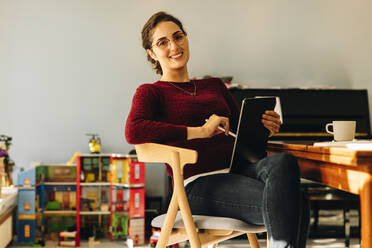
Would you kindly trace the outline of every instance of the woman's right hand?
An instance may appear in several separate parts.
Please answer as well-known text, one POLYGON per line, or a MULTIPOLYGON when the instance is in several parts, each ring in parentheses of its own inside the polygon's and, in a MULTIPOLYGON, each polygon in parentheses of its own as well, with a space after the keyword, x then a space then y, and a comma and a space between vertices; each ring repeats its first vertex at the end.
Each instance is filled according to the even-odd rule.
POLYGON ((229 123, 229 119, 226 117, 224 117, 213 114, 208 119, 204 125, 199 127, 188 127, 187 130, 187 138, 188 140, 192 139, 201 138, 209 138, 224 132, 218 127, 222 126, 224 130, 225 128, 225 135, 228 135, 230 126, 229 123))
POLYGON ((205 138, 209 138, 224 132, 220 129, 219 128, 221 125, 225 131, 225 135, 228 135, 230 126, 229 123, 229 119, 226 117, 219 116, 215 114, 214 114, 210 116, 206 122, 202 127, 203 132, 205 136, 205 138))

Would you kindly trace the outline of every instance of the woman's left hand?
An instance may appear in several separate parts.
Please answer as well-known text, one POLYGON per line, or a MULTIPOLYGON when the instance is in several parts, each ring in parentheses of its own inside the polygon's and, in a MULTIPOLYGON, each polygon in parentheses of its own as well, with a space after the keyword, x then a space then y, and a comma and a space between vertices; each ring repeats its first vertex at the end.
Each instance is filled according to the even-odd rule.
POLYGON ((263 124, 270 132, 269 138, 279 132, 281 123, 280 119, 280 115, 274 111, 268 110, 262 115, 262 120, 261 120, 263 124))

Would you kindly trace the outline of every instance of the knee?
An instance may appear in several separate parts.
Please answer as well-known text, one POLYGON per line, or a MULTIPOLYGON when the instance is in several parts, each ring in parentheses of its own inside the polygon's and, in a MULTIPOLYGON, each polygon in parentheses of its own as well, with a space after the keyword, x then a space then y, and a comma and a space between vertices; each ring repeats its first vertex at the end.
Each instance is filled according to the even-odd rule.
POLYGON ((300 174, 299 168, 296 157, 290 154, 286 153, 280 153, 272 155, 272 162, 273 160, 272 167, 273 165, 272 171, 274 171, 277 176, 281 175, 287 177, 287 178, 291 176, 298 178, 299 178, 300 174))

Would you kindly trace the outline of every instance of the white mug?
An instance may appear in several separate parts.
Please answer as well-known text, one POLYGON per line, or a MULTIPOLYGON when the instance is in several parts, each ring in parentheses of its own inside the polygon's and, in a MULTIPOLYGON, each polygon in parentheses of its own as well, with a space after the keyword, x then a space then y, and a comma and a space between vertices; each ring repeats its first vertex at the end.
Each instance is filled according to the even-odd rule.
POLYGON ((356 126, 356 121, 334 121, 331 123, 326 124, 326 132, 332 134, 333 134, 335 142, 336 141, 351 141, 354 139, 356 126), (329 127, 333 126, 333 131, 329 131, 329 127))

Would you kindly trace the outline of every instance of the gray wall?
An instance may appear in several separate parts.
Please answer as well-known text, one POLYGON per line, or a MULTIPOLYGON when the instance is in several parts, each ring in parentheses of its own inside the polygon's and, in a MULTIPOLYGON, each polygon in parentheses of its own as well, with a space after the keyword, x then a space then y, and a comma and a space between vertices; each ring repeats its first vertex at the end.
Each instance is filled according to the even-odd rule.
MULTIPOLYGON (((132 0, 0 0, 0 83, 1 101, 0 132, 14 137, 14 143, 10 152, 18 167, 28 167, 31 161, 56 162, 66 162, 75 151, 88 152, 86 132, 96 132, 101 135, 104 152, 126 153, 132 148, 123 138, 124 121, 130 109, 132 95, 139 84, 159 79, 146 61, 145 53, 141 47, 140 33, 142 26, 150 15, 159 10, 165 10, 177 16, 183 21, 189 36, 191 51, 189 70, 191 77, 200 77, 206 74, 218 76, 233 75, 235 82, 245 83, 253 87, 266 87, 279 86, 284 87, 330 85, 340 88, 368 88, 371 96, 372 62, 372 34, 370 30, 372 2, 367 0, 316 0, 308 1, 286 0, 264 1, 260 0, 202 1, 159 0, 155 1, 132 0)), ((159 186, 152 183, 164 180, 162 166, 155 165, 148 168, 147 173, 154 179, 147 191, 154 195, 163 190, 163 183, 159 186)))

